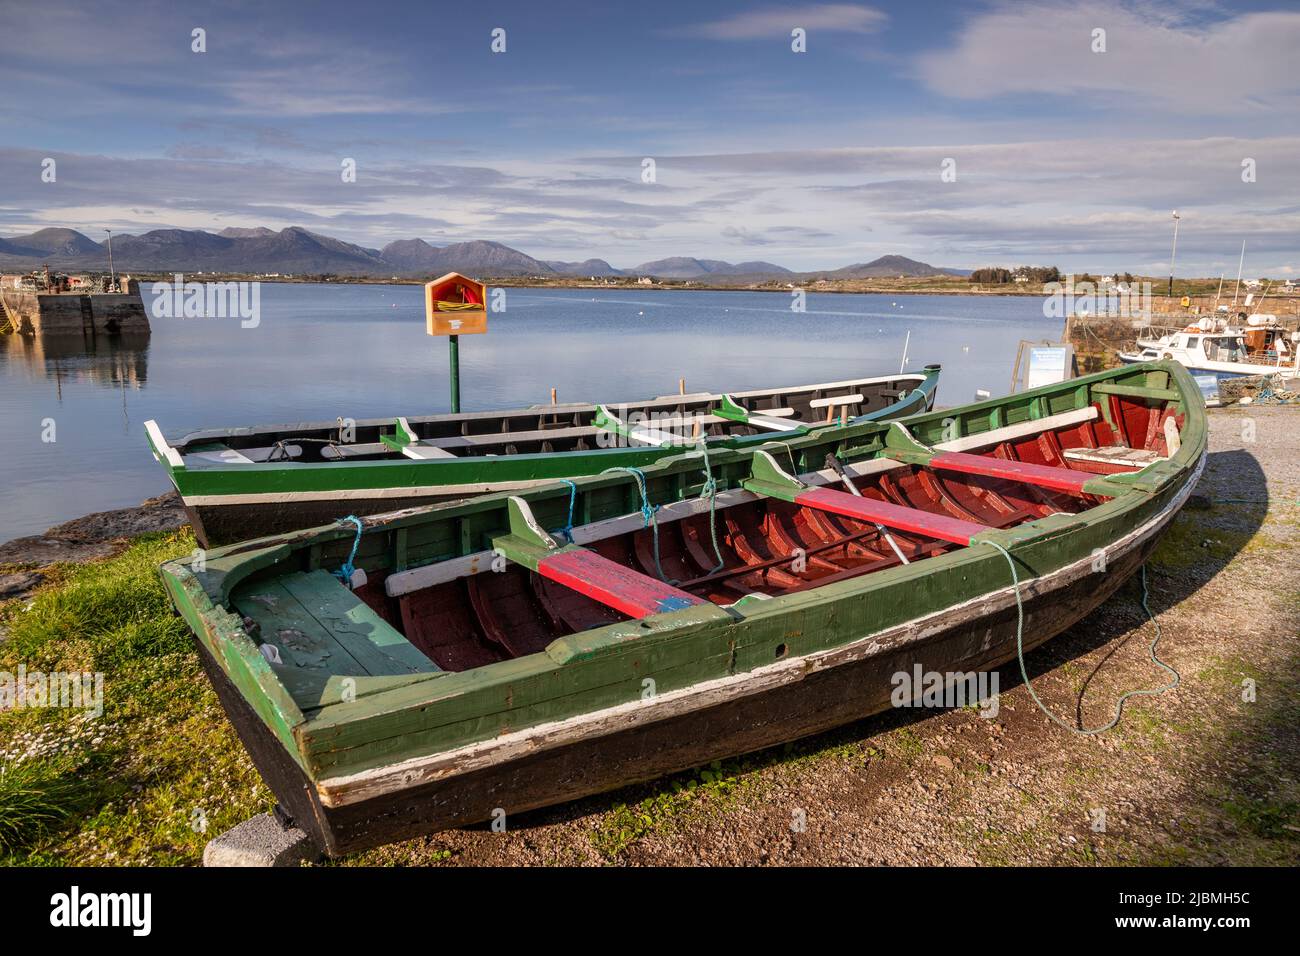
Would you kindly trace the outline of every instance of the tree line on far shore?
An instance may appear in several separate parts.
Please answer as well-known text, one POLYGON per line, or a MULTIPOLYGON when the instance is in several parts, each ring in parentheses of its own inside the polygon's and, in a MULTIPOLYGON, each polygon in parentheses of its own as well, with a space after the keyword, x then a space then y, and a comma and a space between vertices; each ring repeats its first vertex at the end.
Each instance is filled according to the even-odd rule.
MULTIPOLYGON (((971 272, 969 281, 974 284, 1009 284, 1015 282, 1019 276, 1031 283, 1049 283, 1062 281, 1063 275, 1056 266, 1022 266, 1013 268, 999 267, 988 267, 977 269, 971 272)), ((1076 283, 1088 282, 1095 283, 1096 279, 1089 274, 1085 273, 1074 277, 1076 283)), ((1136 280, 1131 273, 1126 272, 1121 276, 1116 276, 1116 280, 1131 284, 1136 280)))

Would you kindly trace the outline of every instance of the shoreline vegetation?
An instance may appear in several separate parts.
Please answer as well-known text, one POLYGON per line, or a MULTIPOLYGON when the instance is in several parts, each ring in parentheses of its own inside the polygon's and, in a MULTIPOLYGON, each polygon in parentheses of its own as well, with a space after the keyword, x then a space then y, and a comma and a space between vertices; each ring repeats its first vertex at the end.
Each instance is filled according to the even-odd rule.
MULTIPOLYGON (((347 857, 340 865, 737 864, 1168 864, 1173 863, 1295 865, 1300 859, 1300 784, 1287 769, 1300 761, 1300 690, 1291 646, 1274 638, 1300 629, 1299 491, 1293 465, 1300 448, 1293 406, 1220 409, 1211 414, 1211 455, 1200 487, 1150 562, 1151 605, 1161 622, 1170 659, 1185 677, 1179 691, 1130 705, 1114 733, 1086 739, 1063 736, 1036 711, 1018 677, 1004 667, 1001 715, 985 721, 968 709, 889 714, 795 743, 517 818, 503 835, 480 828, 457 829, 347 857), (810 807, 806 832, 791 834, 789 806, 810 807), (1260 704, 1242 702, 1242 680, 1260 681, 1260 704), (1112 811, 1102 833, 1090 824, 1096 806, 1112 811), (1255 440, 1243 444, 1243 417, 1259 423, 1255 440)), ((0 547, 0 574, 40 574, 30 588, 0 603, 0 672, 103 674, 103 712, 31 706, 0 711, 0 865, 198 865, 208 840, 274 804, 204 676, 184 624, 173 614, 157 572, 159 562, 191 553, 196 543, 171 495, 132 509, 94 515, 0 547), (15 548, 51 541, 55 550, 19 565, 15 548)), ((1151 628, 1132 585, 1076 627, 1028 657, 1035 685, 1056 713, 1107 714, 1121 691, 1155 681, 1143 650, 1151 628)))
MULTIPOLYGON (((475 276, 478 280, 491 287, 620 290, 643 291, 648 290, 791 293, 796 290, 814 293, 859 294, 1043 297, 1042 284, 979 283, 960 276, 920 276, 885 278, 796 280, 779 278, 751 280, 652 279, 648 281, 632 277, 597 277, 593 278, 518 276, 475 276)), ((241 273, 181 273, 187 280, 207 282, 251 281, 280 284, 397 285, 425 285, 426 278, 353 276, 328 273, 290 276, 241 273)), ((1173 298, 1216 295, 1219 278, 1174 279, 1173 298)), ((1151 282, 1154 300, 1167 300, 1168 278, 1136 276, 1134 282, 1151 282)), ((131 273, 146 293, 148 282, 173 282, 175 273, 131 273)), ((1268 292, 1268 300, 1300 300, 1300 289, 1286 290, 1275 288, 1268 292)), ((1231 301, 1232 284, 1224 282, 1225 300, 1231 301)), ((1095 281, 1095 277, 1078 275, 1075 282, 1095 281)), ((1243 291, 1238 294, 1239 300, 1247 294, 1243 291)))

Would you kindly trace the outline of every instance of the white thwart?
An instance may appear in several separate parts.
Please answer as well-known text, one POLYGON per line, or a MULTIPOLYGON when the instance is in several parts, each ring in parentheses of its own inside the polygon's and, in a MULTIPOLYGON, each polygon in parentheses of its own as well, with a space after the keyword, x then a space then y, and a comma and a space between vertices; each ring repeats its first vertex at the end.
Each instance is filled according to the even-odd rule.
POLYGON ((1026 421, 992 430, 938 443, 933 447, 943 451, 962 452, 980 449, 1003 442, 1039 434, 1045 431, 1067 427, 1096 419, 1099 413, 1095 406, 1090 405, 1084 408, 1062 413, 1044 418, 1026 421))
POLYGON ((454 459, 458 457, 445 449, 414 442, 403 447, 402 452, 406 457, 418 460, 449 459, 454 459))
POLYGON ((1085 462, 1143 468, 1162 459, 1155 450, 1135 449, 1124 446, 1109 446, 1096 448, 1082 448, 1064 449, 1064 455, 1066 459, 1085 462))
POLYGON ((859 393, 840 396, 833 396, 810 400, 809 404, 811 408, 821 408, 836 407, 861 403, 864 399, 863 394, 859 393))

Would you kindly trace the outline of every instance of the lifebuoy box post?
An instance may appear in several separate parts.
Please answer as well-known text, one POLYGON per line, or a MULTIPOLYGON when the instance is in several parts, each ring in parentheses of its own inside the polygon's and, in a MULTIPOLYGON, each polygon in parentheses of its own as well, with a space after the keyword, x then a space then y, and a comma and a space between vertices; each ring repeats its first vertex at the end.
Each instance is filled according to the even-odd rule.
POLYGON ((460 413, 460 395, 458 337, 464 334, 482 334, 487 332, 486 289, 485 284, 456 273, 449 273, 425 285, 426 331, 430 336, 447 336, 449 344, 450 388, 450 405, 452 413, 460 413))
POLYGON ((467 334, 482 334, 487 332, 486 289, 484 284, 457 273, 449 273, 425 285, 426 331, 430 336, 453 336, 467 334))

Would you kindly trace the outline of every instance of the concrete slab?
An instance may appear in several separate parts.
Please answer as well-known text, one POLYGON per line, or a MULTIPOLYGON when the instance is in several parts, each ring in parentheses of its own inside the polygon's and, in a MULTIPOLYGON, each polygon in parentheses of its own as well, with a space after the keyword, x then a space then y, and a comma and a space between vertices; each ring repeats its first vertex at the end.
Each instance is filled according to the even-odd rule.
POLYGON ((203 862, 205 867, 282 867, 295 866, 304 861, 317 858, 321 853, 304 832, 295 828, 285 828, 272 814, 264 813, 249 819, 210 841, 205 848, 203 862))

